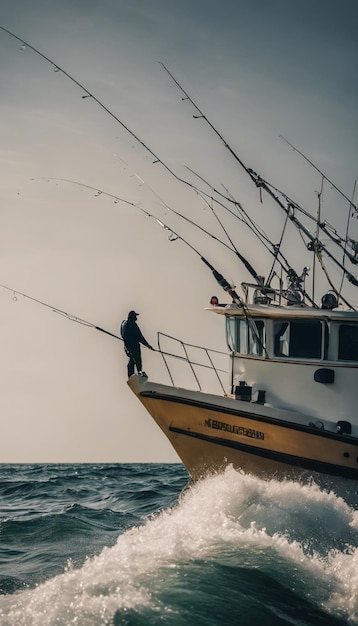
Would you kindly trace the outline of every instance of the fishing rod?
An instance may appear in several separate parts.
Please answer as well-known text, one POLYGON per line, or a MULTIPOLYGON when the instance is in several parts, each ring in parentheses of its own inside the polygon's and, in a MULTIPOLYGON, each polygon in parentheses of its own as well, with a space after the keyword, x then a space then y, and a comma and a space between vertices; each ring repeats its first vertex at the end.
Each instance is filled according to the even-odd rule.
MULTIPOLYGON (((352 215, 351 210, 351 206, 349 206, 346 228, 346 241, 347 243, 350 222, 351 216, 352 215)), ((343 286, 344 279, 344 275, 342 275, 341 283, 340 286, 338 294, 340 297, 343 286)), ((357 182, 355 179, 355 181, 352 194, 352 201, 353 199, 355 194, 357 182)), ((349 240, 353 243, 351 244, 355 243, 356 246, 355 251, 358 252, 357 243, 352 240, 349 240)), ((343 257, 342 261, 344 265, 345 260, 345 256, 343 253, 343 257)))
MULTIPOLYGON (((160 62, 164 70, 165 70, 185 96, 182 100, 188 100, 197 111, 199 115, 193 115, 194 119, 203 119, 210 127, 223 143, 224 145, 241 166, 249 175, 253 182, 257 185, 256 174, 252 169, 247 167, 219 131, 214 126, 208 118, 193 100, 186 91, 169 70, 164 63, 160 62)), ((279 136, 296 151, 328 182, 358 213, 358 208, 316 165, 286 139, 281 135, 279 136)), ((224 195, 218 190, 213 187, 212 188, 214 192, 222 196, 224 195)), ((228 197, 224 196, 227 200, 235 202, 228 197)), ((310 214, 306 213, 306 215, 313 219, 310 214)), ((284 195, 279 189, 275 190, 284 195)), ((296 207, 303 211, 298 204, 296 207)))
MULTIPOLYGON (((80 82, 49 57, 8 29, 0 25, 0 30, 2 30, 41 57, 45 61, 53 66, 56 72, 60 72, 81 89, 86 94, 81 96, 84 99, 90 97, 108 114, 118 123, 141 145, 151 154, 154 159, 153 163, 159 163, 176 179, 192 188, 193 188, 192 184, 179 176, 153 151, 147 145, 139 136, 135 133, 117 116, 80 82)), ((253 277, 261 284, 262 280, 248 261, 241 255, 238 256, 253 277)), ((164 68, 168 71, 166 67, 162 64, 164 68)), ((206 121, 210 124, 209 120, 206 121)), ((237 159, 239 158, 235 155, 237 159)))
MULTIPOLYGON (((163 229, 169 232, 169 241, 173 241, 180 240, 194 252, 206 266, 210 268, 216 280, 223 289, 231 296, 233 301, 240 306, 243 306, 243 302, 241 298, 230 284, 201 254, 197 249, 182 236, 156 216, 137 204, 133 203, 129 203, 146 215, 146 217, 154 219, 163 229)), ((66 179, 45 179, 48 180, 60 180, 95 190, 97 193, 117 199, 115 195, 88 185, 83 185, 79 182, 66 179)), ((174 210, 173 211, 174 213, 186 220, 226 247, 233 252, 233 250, 226 244, 185 216, 174 210)), ((243 257, 244 261, 248 262, 243 257)))
MULTIPOLYGON (((246 305, 227 280, 203 257, 199 251, 169 226, 167 225, 158 218, 141 207, 133 203, 129 203, 131 204, 143 212, 146 216, 154 219, 161 227, 170 232, 169 239, 171 241, 180 240, 193 250, 212 272, 214 277, 223 290, 231 296, 233 302, 242 308, 247 322, 251 329, 253 335, 268 357, 268 354, 266 348, 257 332, 256 326, 250 317, 246 305)), ((84 187, 97 191, 97 196, 102 194, 117 199, 115 195, 107 193, 107 192, 88 185, 82 185, 84 187)), ((78 181, 74 181, 66 179, 46 179, 49 180, 61 180, 75 184, 81 185, 78 181)), ((208 234, 224 245, 226 244, 204 230, 208 234)), ((298 278, 294 270, 291 270, 292 274, 298 278)), ((175 211, 174 212, 185 219, 187 219, 179 213, 175 211)), ((194 225, 200 228, 197 224, 188 220, 194 225)), ((167 353, 162 353, 170 356, 174 356, 167 353)), ((195 365, 202 365, 198 363, 192 363, 195 365)), ((229 251, 233 251, 230 247, 229 251)), ((97 328, 105 332, 103 329, 97 328)))
MULTIPOLYGON (((260 338, 257 332, 256 327, 250 318, 247 308, 241 297, 237 294, 232 285, 224 278, 222 274, 215 269, 207 259, 205 259, 197 249, 169 226, 157 217, 136 204, 130 203, 146 215, 146 217, 152 218, 165 230, 169 232, 169 240, 172 241, 180 240, 189 247, 212 272, 214 277, 223 290, 231 296, 232 300, 235 304, 243 309, 244 314, 253 334, 267 355, 267 351, 260 338)), ((49 178, 45 180, 60 180, 85 187, 97 192, 97 196, 102 195, 108 196, 117 199, 115 195, 89 185, 82 185, 80 182, 67 179, 54 179, 49 178)), ((194 222, 188 220, 207 234, 226 246, 230 251, 234 251, 223 242, 194 222)), ((173 210, 179 216, 188 219, 181 214, 173 210)), ((102 329, 97 328, 103 332, 107 332, 102 329)), ((292 274, 297 275, 292 269, 292 274)))
MULTIPOLYGON (((116 204, 120 201, 124 202, 136 208, 144 213, 147 217, 151 217, 158 221, 159 218, 145 210, 139 203, 135 203, 130 201, 124 200, 116 195, 108 192, 98 187, 92 186, 78 181, 67 179, 52 177, 40 177, 30 179, 33 181, 37 180, 56 181, 64 182, 92 190, 96 192, 95 197, 98 197, 102 195, 113 199, 116 204)), ((231 252, 236 252, 229 245, 189 218, 172 208, 161 200, 166 209, 198 229, 225 247, 231 252)), ((172 230, 169 226, 167 230, 172 230)))
MULTIPOLYGON (((123 199, 102 189, 81 182, 62 178, 40 177, 31 179, 33 181, 37 180, 58 181, 76 185, 96 192, 96 197, 103 195, 107 197, 113 198, 115 203, 122 201, 140 210, 146 217, 153 218, 161 226, 171 233, 169 237, 170 240, 180 239, 190 247, 202 258, 199 252, 186 241, 169 226, 165 225, 158 217, 146 210, 138 204, 123 199)), ((252 270, 251 274, 256 278, 258 283, 264 287, 262 279, 255 271, 246 259, 240 254, 231 241, 233 249, 224 242, 192 220, 165 204, 166 208, 203 232, 214 240, 226 247, 229 251, 234 253, 244 264, 247 270, 250 266, 252 270)), ((279 259, 278 262, 287 274, 290 273, 291 278, 294 274, 298 278, 297 274, 289 264, 281 252, 280 254, 285 261, 288 267, 284 267, 279 259)), ((308 293, 303 290, 301 290, 303 296, 310 301, 312 305, 317 306, 310 297, 308 293)), ((219 280, 224 280, 226 286, 225 290, 229 292, 231 288, 228 282, 220 275, 218 282, 222 285, 219 280)), ((260 239, 261 242, 271 254, 276 255, 275 246, 273 251, 260 239)), ((253 231, 252 227, 243 220, 246 225, 253 231)), ((206 263, 212 270, 212 265, 206 263)), ((236 217, 230 210, 229 212, 236 217)))
MULTIPOLYGON (((0 284, 0 288, 1 288, 12 293, 14 301, 17 301, 19 296, 34 302, 44 307, 49 309, 53 312, 62 315, 67 319, 76 323, 92 328, 118 340, 123 342, 123 338, 89 321, 79 317, 71 313, 56 307, 42 300, 3 284, 0 284)), ((159 348, 157 349, 153 349, 153 351, 158 352, 162 355, 172 357, 181 360, 188 361, 187 357, 182 356, 164 351, 159 348)), ((211 366, 191 361, 191 364, 211 369, 211 366)), ((223 372, 226 371, 216 368, 219 371, 223 372)), ((210 350, 213 352, 220 352, 216 350, 210 350)))
POLYGON ((49 57, 20 37, 8 29, 0 25, 0 29, 18 41, 24 46, 31 50, 52 66, 56 72, 60 72, 81 89, 86 95, 82 95, 82 99, 90 98, 119 124, 143 147, 149 152, 154 159, 153 163, 159 163, 175 177, 177 178, 176 174, 147 146, 143 140, 142 140, 117 116, 100 100, 81 83, 69 73, 49 57))
POLYGON ((307 162, 321 175, 323 179, 327 181, 335 191, 339 193, 357 213, 358 211, 358 207, 327 177, 310 159, 283 136, 279 135, 280 138, 285 142, 307 162))
MULTIPOLYGON (((298 284, 299 278, 296 272, 290 264, 288 260, 281 250, 281 245, 283 237, 283 232, 282 234, 280 243, 278 244, 273 243, 266 234, 261 227, 256 224, 244 209, 240 202, 238 202, 235 198, 231 198, 232 203, 234 204, 239 214, 240 215, 235 214, 232 210, 227 207, 225 207, 229 213, 244 223, 259 240, 261 244, 274 258, 273 264, 266 281, 266 286, 270 287, 270 282, 274 275, 274 265, 276 261, 288 277, 291 283, 293 278, 297 286, 298 284)), ((299 289, 303 297, 307 299, 311 304, 313 306, 318 307, 313 298, 305 291, 301 285, 299 289)), ((189 167, 187 169, 200 179, 211 188, 211 184, 189 167)), ((288 218, 286 217, 285 225, 288 218)), ((218 203, 224 206, 221 202, 218 203)))
POLYGON ((276 203, 283 209, 290 219, 310 240, 312 247, 316 246, 328 256, 342 271, 346 275, 349 282, 355 286, 358 286, 358 281, 355 276, 348 271, 334 256, 321 241, 317 240, 294 215, 291 209, 296 208, 290 204, 287 208, 275 194, 271 189, 268 183, 257 174, 252 168, 248 168, 216 128, 175 78, 165 65, 161 63, 162 66, 184 95, 183 100, 188 100, 199 114, 192 116, 196 119, 203 119, 220 139, 231 154, 240 165, 247 173, 258 188, 267 192, 276 203))
MULTIPOLYGON (((191 183, 180 177, 163 161, 158 156, 155 152, 151 150, 143 140, 135 133, 117 116, 80 82, 55 62, 49 57, 8 29, 0 25, 0 29, 18 41, 24 46, 29 48, 47 62, 53 66, 56 72, 60 72, 86 93, 81 97, 84 99, 89 97, 118 123, 141 145, 151 154, 154 159, 153 163, 160 163, 174 178, 192 188, 191 183)), ((208 119, 204 115, 163 64, 163 67, 181 89, 185 95, 185 99, 189 99, 200 115, 194 117, 203 117, 220 138, 235 158, 255 182, 255 179, 251 170, 246 167, 238 156, 227 143, 219 132, 214 127, 208 119)), ((349 275, 347 280, 350 280, 349 275)))
POLYGON ((255 172, 251 170, 252 175, 255 177, 257 186, 265 190, 270 195, 286 214, 290 220, 298 229, 300 231, 304 233, 310 242, 307 246, 309 250, 313 251, 316 247, 320 252, 324 251, 327 256, 342 270, 347 277, 348 281, 355 286, 358 286, 358 281, 356 277, 346 269, 344 265, 330 252, 324 244, 313 235, 311 233, 297 218, 294 213, 296 206, 295 204, 288 203, 287 208, 274 193, 266 182, 255 172))
MULTIPOLYGON (((175 179, 184 184, 197 191, 191 183, 177 175, 149 146, 100 100, 81 83, 75 78, 49 57, 23 39, 8 29, 0 25, 0 29, 18 41, 24 46, 30 49, 48 63, 51 64, 56 72, 60 72, 82 90, 84 91, 85 95, 82 95, 82 99, 90 98, 119 124, 146 150, 151 154, 154 159, 153 164, 160 163, 175 179)), ((259 276, 250 263, 241 255, 240 258, 251 275, 257 280, 259 284, 262 282, 259 276)), ((208 232, 193 222, 188 218, 182 217, 205 232, 208 232)), ((212 238, 217 240, 224 245, 222 241, 210 234, 212 238)), ((170 210, 177 214, 174 210, 167 207, 170 210)), ((207 195, 203 190, 202 195, 207 195)), ((114 199, 120 199, 116 197, 114 199)))
MULTIPOLYGON (((157 197, 164 207, 181 218, 185 220, 226 247, 230 250, 235 253, 258 283, 262 284, 261 276, 259 276, 252 266, 238 251, 233 241, 224 225, 213 208, 208 201, 208 194, 207 194, 193 185, 190 185, 196 192, 210 209, 232 247, 231 248, 221 240, 192 220, 172 208, 149 186, 135 173, 135 175, 143 184, 147 186, 153 194, 157 197)), ((235 215, 232 211, 221 202, 218 201, 210 196, 210 200, 216 202, 233 215, 235 215)), ((190 171, 194 172, 188 168, 186 168, 190 171)))
POLYGON ((249 169, 245 166, 243 162, 232 148, 220 133, 214 126, 203 112, 179 83, 174 76, 165 65, 164 63, 160 62, 160 63, 163 68, 182 92, 184 95, 183 101, 188 100, 197 111, 198 115, 193 115, 194 119, 203 119, 220 139, 231 154, 235 159, 247 173, 251 176, 249 169))
POLYGON ((315 222, 317 230, 322 230, 331 240, 335 244, 342 250, 344 255, 350 260, 352 264, 356 265, 358 262, 357 254, 358 248, 357 242, 348 238, 348 230, 345 238, 341 237, 337 231, 326 221, 322 221, 316 218, 290 198, 287 194, 280 190, 271 183, 261 178, 271 189, 278 193, 284 198, 288 205, 301 213, 310 220, 315 222), (351 254, 347 249, 347 245, 350 245, 355 254, 351 254))
POLYGON ((172 170, 167 163, 162 160, 155 152, 110 109, 97 97, 78 80, 58 64, 45 54, 22 38, 3 26, 0 25, 0 30, 1 30, 21 43, 23 47, 27 47, 44 60, 51 65, 56 73, 61 73, 83 91, 85 95, 82 95, 82 99, 90 98, 104 111, 111 117, 153 157, 153 164, 158 164, 162 165, 164 169, 178 181, 192 188, 191 183, 181 177, 172 170))
POLYGON ((56 313, 62 315, 71 321, 87 326, 120 340, 123 341, 122 338, 100 327, 95 324, 61 309, 58 308, 46 302, 25 293, 3 284, 0 284, 0 288, 7 290, 13 294, 13 300, 16 301, 19 295, 36 303, 51 310, 56 313))
MULTIPOLYGON (((330 258, 340 267, 340 269, 344 268, 343 275, 347 275, 348 281, 355 285, 355 278, 345 267, 344 260, 341 267, 334 255, 331 255, 323 244, 318 238, 317 233, 320 228, 331 240, 335 244, 343 251, 343 257, 347 256, 353 265, 358 263, 358 244, 353 240, 343 239, 332 226, 327 223, 320 220, 316 220, 312 215, 291 199, 283 192, 270 183, 260 177, 260 183, 255 182, 258 187, 263 188, 261 181, 284 198, 288 205, 288 209, 294 209, 302 213, 307 217, 315 222, 317 228, 315 236, 311 235, 316 250, 320 249, 325 251, 330 258), (352 255, 347 249, 348 243, 354 251, 352 255), (333 235, 331 231, 335 231, 333 235)), ((233 198, 227 197, 245 217, 244 222, 258 238, 263 246, 274 256, 281 267, 287 273, 292 275, 293 269, 288 262, 287 258, 283 255, 280 249, 281 244, 274 244, 266 235, 253 221, 244 210, 241 204, 233 198), (278 254, 285 261, 286 268, 278 258, 278 254), (272 249, 264 242, 266 241, 271 245, 272 249)), ((216 193, 223 195, 201 176, 189 167, 186 168, 197 177, 216 193)), ((286 217, 291 214, 282 205, 274 194, 270 194, 274 199, 286 212, 286 217)), ((302 294, 315 306, 314 298, 309 297, 307 292, 301 290, 302 294)), ((233 212, 221 202, 214 198, 212 199, 217 202, 233 215, 233 212)), ((336 290, 337 294, 339 293, 342 301, 352 308, 352 305, 345 300, 341 295, 341 290, 336 290)), ((313 244, 311 243, 306 246, 309 250, 313 250, 313 244)), ((258 176, 253 170, 250 170, 253 175, 258 176)), ((297 220, 295 226, 302 223, 297 220)), ((268 277, 267 283, 269 286, 270 282, 268 277)), ((272 276, 273 266, 270 273, 272 276)), ((323 267, 321 260, 320 261, 321 267, 323 267)), ((327 273, 324 272, 327 278, 327 273)), ((330 286, 332 286, 329 279, 330 286)))
POLYGON ((131 206, 135 207, 139 206, 137 204, 131 201, 122 198, 116 195, 102 190, 96 187, 83 183, 69 179, 52 177, 39 177, 35 178, 31 178, 31 181, 41 180, 52 181, 64 182, 80 186, 84 188, 92 190, 96 192, 96 196, 98 197, 103 194, 114 199, 115 204, 122 202, 131 206))
MULTIPOLYGON (((229 198, 237 210, 237 214, 213 197, 211 199, 218 203, 222 206, 234 217, 245 224, 258 238, 263 246, 272 254, 272 249, 268 246, 277 247, 269 238, 261 227, 257 225, 254 221, 244 209, 241 203, 233 197, 229 198)), ((216 192, 215 188, 207 181, 190 167, 186 166, 188 170, 192 173, 208 186, 215 192, 216 192)), ((282 255, 289 269, 290 269, 288 262, 282 255)), ((281 265, 282 269, 286 270, 288 269, 281 265)), ((227 189, 225 189, 227 193, 229 193, 227 189)))

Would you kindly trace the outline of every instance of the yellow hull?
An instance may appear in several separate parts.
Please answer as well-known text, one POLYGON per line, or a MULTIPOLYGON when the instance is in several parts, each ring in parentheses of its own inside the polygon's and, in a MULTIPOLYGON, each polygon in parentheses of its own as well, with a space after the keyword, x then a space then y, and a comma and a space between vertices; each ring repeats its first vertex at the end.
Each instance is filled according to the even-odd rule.
POLYGON ((299 421, 293 419, 294 414, 251 403, 151 383, 145 378, 134 376, 127 383, 165 434, 194 480, 208 473, 222 470, 230 463, 236 468, 264 476, 289 477, 308 472, 358 480, 358 439, 309 426, 309 418, 300 417, 299 421))

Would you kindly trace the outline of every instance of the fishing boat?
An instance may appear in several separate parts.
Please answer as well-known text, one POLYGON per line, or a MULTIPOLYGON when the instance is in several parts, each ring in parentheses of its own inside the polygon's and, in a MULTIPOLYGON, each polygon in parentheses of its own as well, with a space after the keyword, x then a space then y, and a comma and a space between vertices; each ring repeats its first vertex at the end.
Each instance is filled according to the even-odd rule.
MULTIPOLYGON (((163 349, 158 338, 158 350, 163 357, 169 373, 171 385, 152 381, 142 372, 130 377, 127 384, 164 433, 193 478, 197 479, 208 473, 221 471, 229 464, 244 471, 267 477, 314 476, 328 482, 334 478, 347 481, 356 495, 358 471, 358 312, 342 288, 344 282, 358 288, 358 280, 349 268, 358 264, 358 241, 350 236, 349 217, 344 237, 322 217, 319 193, 317 215, 313 216, 279 189, 246 165, 166 67, 161 64, 182 93, 182 101, 189 102, 194 110, 194 117, 207 124, 259 191, 261 201, 264 193, 284 212, 284 223, 279 244, 272 242, 250 217, 239 202, 227 191, 221 192, 191 170, 205 188, 201 189, 180 177, 134 132, 91 92, 55 62, 16 34, 1 26, 1 30, 35 53, 78 87, 82 93, 82 99, 90 98, 153 157, 153 164, 159 165, 181 184, 189 185, 203 198, 232 213, 233 206, 241 224, 247 225, 273 259, 265 278, 255 270, 254 265, 238 249, 220 219, 216 217, 235 256, 242 264, 253 280, 241 283, 242 294, 182 235, 138 204, 82 183, 61 179, 108 196, 116 202, 124 202, 156 220, 160 226, 169 231, 171 240, 179 239, 189 246, 211 272, 229 301, 222 303, 216 296, 211 298, 208 311, 217 314, 226 329, 226 356, 229 366, 224 379, 222 368, 214 364, 215 352, 203 347, 205 362, 190 357, 190 349, 199 347, 179 342, 184 355, 172 354, 163 349), (281 246, 288 222, 294 225, 328 284, 317 302, 315 287, 305 289, 309 268, 306 263, 299 272, 294 269, 281 246), (175 384, 167 359, 176 357, 188 365, 198 388, 175 384), (204 389, 197 372, 201 367, 213 373, 220 390, 215 389, 211 379, 204 389), (325 257, 339 271, 339 283, 336 287, 325 263, 325 257), (315 221, 313 229, 309 228, 302 218, 315 221), (338 251, 333 254, 326 240, 338 251)), ((116 335, 96 325, 6 285, 0 287, 22 296, 65 316, 69 319, 121 339, 116 335)), ((358 208, 313 162, 291 144, 286 142, 304 158, 326 184, 348 203, 349 215, 358 215, 358 208)), ((166 204, 164 208, 194 226, 199 226, 166 204)))
MULTIPOLYGON (((280 275, 271 269, 266 280, 255 271, 252 264, 235 249, 237 255, 251 274, 254 281, 241 283, 242 295, 238 294, 225 278, 204 258, 200 256, 231 300, 222 304, 216 296, 212 298, 208 311, 217 314, 226 329, 226 346, 229 365, 227 379, 220 392, 202 389, 198 380, 199 390, 174 385, 173 377, 170 385, 153 382, 145 375, 132 375, 127 384, 167 437, 194 480, 208 473, 221 471, 229 464, 244 471, 267 477, 317 476, 329 480, 334 477, 346 480, 356 490, 358 474, 358 312, 332 283, 323 260, 325 254, 336 264, 340 272, 356 288, 358 281, 346 266, 357 263, 358 245, 352 238, 340 238, 318 212, 313 233, 298 218, 302 207, 245 165, 167 69, 185 96, 192 104, 198 117, 207 122, 249 176, 261 193, 266 192, 285 212, 285 221, 291 221, 307 241, 307 248, 319 262, 328 280, 328 289, 318 302, 305 288, 309 267, 305 266, 301 272, 296 272, 282 253, 280 246, 272 245, 271 254, 281 267, 280 275), (339 255, 334 256, 319 237, 320 229, 340 249, 339 255)), ((347 200, 353 213, 358 209, 330 180, 330 185, 347 200)), ((194 374, 195 367, 183 342, 187 362, 194 374)), ((323 181, 329 179, 306 157, 300 152, 319 173, 323 181)), ((211 359, 210 364, 221 381, 221 375, 211 359)), ((211 187, 213 198, 218 191, 211 187)))
POLYGON ((219 315, 226 326, 226 335, 229 352, 230 370, 227 393, 215 394, 151 382, 145 375, 133 375, 128 381, 128 385, 165 434, 192 477, 196 479, 208 473, 223 470, 227 464, 263 476, 288 477, 316 473, 350 479, 356 481, 358 477, 358 419, 357 414, 358 392, 357 380, 358 364, 358 316, 356 312, 335 310, 331 308, 335 300, 331 293, 324 299, 321 308, 289 305, 276 302, 277 294, 259 286, 253 286, 253 300, 241 304, 213 305, 209 310, 219 315))

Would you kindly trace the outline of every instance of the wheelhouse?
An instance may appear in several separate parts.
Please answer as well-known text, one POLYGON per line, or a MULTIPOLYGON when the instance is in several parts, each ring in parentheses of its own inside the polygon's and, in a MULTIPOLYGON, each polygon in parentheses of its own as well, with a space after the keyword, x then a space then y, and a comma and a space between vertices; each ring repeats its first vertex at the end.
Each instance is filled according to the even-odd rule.
POLYGON ((252 316, 248 313, 244 316, 226 314, 226 339, 229 350, 235 354, 265 359, 305 360, 347 362, 358 362, 358 323, 348 320, 323 317, 287 315, 281 315, 275 318, 252 316))

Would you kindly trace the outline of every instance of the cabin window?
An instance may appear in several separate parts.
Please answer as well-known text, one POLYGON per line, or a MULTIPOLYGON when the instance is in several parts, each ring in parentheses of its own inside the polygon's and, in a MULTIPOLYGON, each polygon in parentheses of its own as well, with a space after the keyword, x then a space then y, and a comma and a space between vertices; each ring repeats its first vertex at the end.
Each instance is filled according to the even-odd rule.
POLYGON ((326 325, 322 320, 287 320, 283 321, 274 321, 274 356, 311 359, 321 359, 326 341, 324 341, 327 332, 326 325))
POLYGON ((245 319, 241 319, 233 317, 227 317, 227 324, 226 328, 227 332, 227 342, 228 346, 231 351, 246 354, 262 356, 265 342, 265 331, 264 322, 261 320, 245 319))
POLYGON ((341 324, 339 328, 339 341, 338 356, 338 360, 358 361, 358 324, 341 324))
POLYGON ((229 348, 232 352, 236 351, 237 340, 236 335, 236 323, 235 318, 231 317, 226 317, 226 334, 227 344, 229 348))

